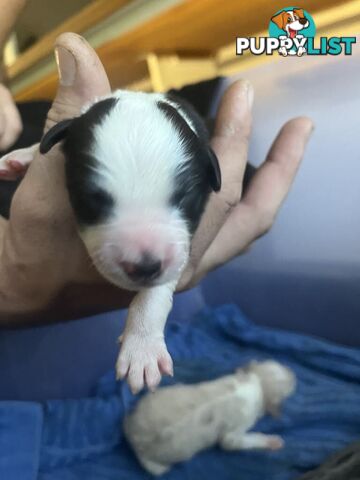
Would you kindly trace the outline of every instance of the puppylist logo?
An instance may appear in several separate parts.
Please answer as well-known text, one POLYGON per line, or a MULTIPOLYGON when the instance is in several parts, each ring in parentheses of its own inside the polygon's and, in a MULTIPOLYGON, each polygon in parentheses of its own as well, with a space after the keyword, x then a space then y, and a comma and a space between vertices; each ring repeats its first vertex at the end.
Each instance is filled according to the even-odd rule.
POLYGON ((271 19, 269 23, 269 37, 238 37, 236 40, 236 55, 243 55, 246 51, 256 55, 272 55, 276 52, 283 56, 296 56, 300 57, 304 55, 338 55, 342 53, 348 55, 352 55, 352 47, 356 42, 356 37, 321 37, 319 46, 315 47, 314 40, 316 32, 315 22, 310 14, 302 8, 292 7, 286 7, 275 14, 271 19))

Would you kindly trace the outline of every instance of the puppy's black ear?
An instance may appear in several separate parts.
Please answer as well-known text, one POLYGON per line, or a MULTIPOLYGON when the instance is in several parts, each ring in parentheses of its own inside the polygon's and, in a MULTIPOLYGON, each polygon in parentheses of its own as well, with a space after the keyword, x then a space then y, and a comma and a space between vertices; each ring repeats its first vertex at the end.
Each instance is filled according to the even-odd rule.
POLYGON ((213 191, 218 192, 221 188, 221 173, 218 159, 211 147, 207 147, 207 153, 209 164, 209 168, 210 184, 213 191))
POLYGON ((40 144, 40 154, 44 154, 50 151, 53 146, 61 141, 66 137, 68 130, 70 126, 74 119, 68 119, 60 122, 50 129, 43 137, 40 144))

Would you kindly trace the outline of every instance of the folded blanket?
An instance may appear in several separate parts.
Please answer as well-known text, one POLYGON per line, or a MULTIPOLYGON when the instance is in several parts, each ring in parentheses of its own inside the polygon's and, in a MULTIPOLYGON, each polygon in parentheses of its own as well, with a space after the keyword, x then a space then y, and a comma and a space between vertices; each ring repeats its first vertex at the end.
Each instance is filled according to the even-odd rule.
MULTIPOLYGON (((298 388, 296 394, 286 404, 280 420, 265 418, 255 428, 260 431, 281 434, 287 446, 280 452, 224 452, 217 448, 201 453, 188 462, 177 466, 162 478, 175 480, 180 479, 265 480, 290 480, 319 465, 331 453, 360 438, 360 350, 343 347, 301 335, 259 327, 249 322, 237 307, 231 305, 203 311, 190 325, 171 324, 167 330, 167 342, 175 363, 175 379, 166 379, 165 384, 179 381, 192 383, 217 377, 252 359, 274 358, 290 366, 298 376, 298 388)), ((131 395, 126 384, 116 383, 112 372, 100 381, 93 397, 81 400, 51 401, 44 404, 9 402, 0 403, 0 477, 9 480, 118 480, 133 480, 151 478, 141 468, 122 436, 120 427, 123 416, 139 399, 131 395)))

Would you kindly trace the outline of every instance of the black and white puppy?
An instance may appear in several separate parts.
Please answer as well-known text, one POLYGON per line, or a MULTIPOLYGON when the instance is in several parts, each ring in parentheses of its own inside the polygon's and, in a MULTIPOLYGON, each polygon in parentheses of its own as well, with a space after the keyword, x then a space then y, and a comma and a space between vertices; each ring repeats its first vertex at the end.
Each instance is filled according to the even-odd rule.
MULTIPOLYGON (((65 156, 66 182, 80 235, 95 266, 106 279, 121 288, 138 291, 130 306, 116 368, 119 379, 127 376, 131 389, 137 393, 145 384, 153 390, 161 380, 161 374, 172 374, 172 361, 164 341, 164 327, 171 307, 174 290, 188 260, 192 236, 198 225, 211 191, 220 191, 221 177, 218 161, 209 144, 208 133, 202 120, 191 106, 173 97, 162 94, 151 94, 119 90, 87 107, 79 117, 60 122, 47 132, 40 145, 40 153, 47 153, 57 142, 62 142, 62 149, 65 156)), ((0 160, 0 170, 11 169, 11 165, 27 167, 39 145, 28 148, 12 152, 0 160)))

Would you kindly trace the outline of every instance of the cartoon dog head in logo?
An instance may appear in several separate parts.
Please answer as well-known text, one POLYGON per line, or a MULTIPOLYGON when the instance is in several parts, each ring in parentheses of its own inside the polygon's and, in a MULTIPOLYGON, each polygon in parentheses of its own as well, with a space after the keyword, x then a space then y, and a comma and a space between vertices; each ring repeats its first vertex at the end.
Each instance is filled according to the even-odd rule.
POLYGON ((309 23, 308 19, 305 17, 303 9, 294 9, 287 11, 283 11, 272 17, 271 19, 278 27, 286 32, 288 37, 292 39, 296 37, 300 31, 308 27, 309 23))

